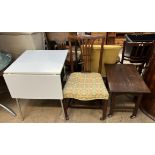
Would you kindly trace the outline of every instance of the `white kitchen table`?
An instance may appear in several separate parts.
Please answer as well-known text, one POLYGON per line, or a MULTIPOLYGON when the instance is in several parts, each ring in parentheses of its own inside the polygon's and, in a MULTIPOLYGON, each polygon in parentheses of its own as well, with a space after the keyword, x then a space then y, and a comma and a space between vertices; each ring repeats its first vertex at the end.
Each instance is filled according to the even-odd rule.
POLYGON ((61 75, 67 54, 68 50, 26 50, 22 55, 5 70, 3 75, 10 93, 12 98, 15 98, 22 118, 23 120, 23 118, 20 106, 18 99, 59 99, 61 102, 62 110, 63 108, 63 102, 62 104, 63 95, 62 90, 61 75))

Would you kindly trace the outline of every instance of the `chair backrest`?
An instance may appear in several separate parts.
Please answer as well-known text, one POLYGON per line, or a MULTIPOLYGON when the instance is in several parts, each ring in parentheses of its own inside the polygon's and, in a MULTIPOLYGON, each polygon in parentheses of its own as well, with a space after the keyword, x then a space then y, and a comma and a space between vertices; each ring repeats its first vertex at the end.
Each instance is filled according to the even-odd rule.
POLYGON ((125 41, 123 45, 122 58, 121 63, 123 63, 123 60, 127 60, 131 62, 132 63, 148 63, 149 60, 153 52, 154 44, 154 42, 127 42, 125 41))
POLYGON ((101 40, 101 47, 99 59, 99 63, 98 72, 101 73, 102 67, 102 63, 103 51, 104 41, 105 37, 102 35, 86 35, 82 36, 69 36, 68 40, 69 40, 70 55, 71 71, 73 71, 73 59, 72 46, 72 42, 74 41, 76 42, 77 40, 81 53, 81 59, 80 57, 81 62, 80 62, 82 66, 82 71, 85 72, 90 72, 91 70, 91 56, 94 43, 97 40, 101 40))

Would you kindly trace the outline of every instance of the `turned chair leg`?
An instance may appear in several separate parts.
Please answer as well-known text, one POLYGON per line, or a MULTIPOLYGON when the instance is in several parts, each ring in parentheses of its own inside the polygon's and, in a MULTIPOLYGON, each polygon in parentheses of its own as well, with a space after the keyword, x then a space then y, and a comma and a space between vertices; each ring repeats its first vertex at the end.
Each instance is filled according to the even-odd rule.
POLYGON ((105 120, 107 115, 107 112, 108 100, 106 100, 104 101, 103 99, 102 103, 103 103, 102 116, 100 119, 101 120, 105 120))

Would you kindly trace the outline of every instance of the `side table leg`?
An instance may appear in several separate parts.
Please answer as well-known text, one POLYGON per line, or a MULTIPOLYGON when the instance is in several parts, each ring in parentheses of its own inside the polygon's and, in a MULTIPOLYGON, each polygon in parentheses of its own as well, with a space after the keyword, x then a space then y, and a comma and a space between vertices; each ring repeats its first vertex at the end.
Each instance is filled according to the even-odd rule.
POLYGON ((135 104, 135 107, 131 116, 129 117, 132 119, 136 117, 139 106, 140 105, 143 94, 140 94, 138 97, 138 98, 135 104))
POLYGON ((21 107, 19 103, 19 99, 16 98, 16 101, 17 105, 20 115, 22 122, 24 120, 21 109, 21 107))
POLYGON ((103 104, 102 117, 99 119, 102 120, 106 119, 107 112, 108 100, 103 101, 105 100, 101 101, 103 102, 103 104))
POLYGON ((64 116, 65 119, 68 120, 69 120, 68 114, 67 113, 67 109, 65 105, 64 107, 64 104, 62 100, 60 100, 62 109, 64 116))
POLYGON ((111 93, 110 96, 110 100, 109 98, 110 102, 110 110, 108 116, 109 117, 111 117, 113 114, 114 109, 115 105, 115 94, 111 93))

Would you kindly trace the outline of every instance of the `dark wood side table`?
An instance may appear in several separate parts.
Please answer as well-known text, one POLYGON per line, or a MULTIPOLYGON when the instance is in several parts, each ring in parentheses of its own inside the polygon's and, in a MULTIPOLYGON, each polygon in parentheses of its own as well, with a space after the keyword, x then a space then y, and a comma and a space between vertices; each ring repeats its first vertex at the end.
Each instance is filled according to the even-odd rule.
POLYGON ((112 116, 114 111, 115 110, 120 111, 129 110, 133 110, 133 112, 130 118, 132 118, 136 117, 139 106, 141 102, 142 95, 145 93, 150 93, 150 91, 148 87, 146 85, 142 78, 137 71, 135 66, 130 64, 115 64, 113 65, 106 65, 105 67, 107 76, 107 80, 109 88, 110 94, 110 109, 109 116, 112 116), (137 96, 137 100, 135 104, 134 108, 128 107, 121 107, 115 106, 115 97, 116 95, 125 94, 125 93, 130 94, 137 96))

